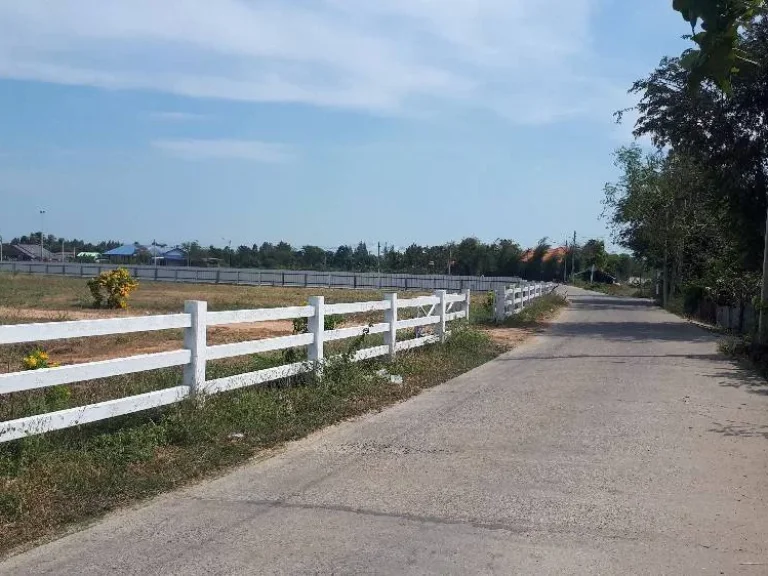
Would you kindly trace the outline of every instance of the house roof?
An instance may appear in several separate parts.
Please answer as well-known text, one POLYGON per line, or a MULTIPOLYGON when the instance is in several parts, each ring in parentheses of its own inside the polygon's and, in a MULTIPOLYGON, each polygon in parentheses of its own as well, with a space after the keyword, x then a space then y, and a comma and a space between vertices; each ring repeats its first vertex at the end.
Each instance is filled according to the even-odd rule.
POLYGON ((103 256, 134 256, 140 253, 147 253, 151 256, 156 257, 166 256, 170 257, 177 256, 186 258, 186 252, 180 247, 169 248, 164 246, 156 245, 150 245, 146 246, 142 245, 129 244, 104 252, 103 256))
POLYGON ((142 251, 142 250, 146 250, 143 246, 139 246, 132 244, 127 245, 123 245, 108 251, 104 252, 104 256, 133 256, 142 251))
POLYGON ((183 259, 187 257, 186 251, 182 248, 178 247, 175 247, 170 249, 164 250, 161 255, 166 258, 174 258, 183 259))
MULTIPOLYGON (((567 248, 563 247, 557 247, 553 248, 550 248, 543 256, 542 260, 545 262, 552 260, 553 258, 558 261, 562 261, 567 254, 567 248)), ((533 257, 535 250, 533 249, 528 249, 522 254, 521 259, 524 263, 530 261, 533 257)))
MULTIPOLYGON (((40 259, 41 255, 41 246, 36 244, 15 244, 11 247, 24 255, 31 258, 40 259)), ((52 257, 52 253, 48 250, 42 247, 42 259, 50 260, 52 257)))

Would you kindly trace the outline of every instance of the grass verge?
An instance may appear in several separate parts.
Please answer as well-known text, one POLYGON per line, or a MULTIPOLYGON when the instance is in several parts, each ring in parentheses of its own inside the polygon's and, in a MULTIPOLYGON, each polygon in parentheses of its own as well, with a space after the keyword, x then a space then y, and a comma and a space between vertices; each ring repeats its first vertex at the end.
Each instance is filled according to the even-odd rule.
MULTIPOLYGON (((377 377, 374 372, 385 364, 379 360, 356 364, 337 360, 326 368, 322 382, 308 376, 263 387, 255 387, 212 396, 201 406, 192 401, 0 445, 0 553, 5 553, 22 544, 56 532, 70 524, 93 518, 117 507, 157 494, 242 462, 275 445, 302 437, 320 428, 401 401, 490 360, 505 350, 487 335, 466 325, 455 327, 447 343, 400 355, 394 363, 386 364, 388 372, 404 376, 402 386, 377 377)), ((129 386, 134 390, 163 388, 174 383, 179 375, 161 371, 129 386)), ((69 401, 72 397, 60 392, 52 396, 39 395, 47 410, 62 407, 54 404, 69 401)), ((225 366, 214 377, 238 369, 225 366)), ((258 368, 271 361, 260 359, 258 368)))
POLYGON ((553 292, 535 299, 529 303, 523 310, 516 314, 507 318, 503 324, 504 326, 509 327, 531 328, 536 326, 551 319, 564 307, 568 305, 567 299, 561 295, 553 292))
POLYGON ((768 381, 768 346, 756 344, 750 335, 739 336, 735 335, 730 335, 719 342, 718 346, 720 353, 737 361, 746 368, 756 373, 764 379, 768 381))

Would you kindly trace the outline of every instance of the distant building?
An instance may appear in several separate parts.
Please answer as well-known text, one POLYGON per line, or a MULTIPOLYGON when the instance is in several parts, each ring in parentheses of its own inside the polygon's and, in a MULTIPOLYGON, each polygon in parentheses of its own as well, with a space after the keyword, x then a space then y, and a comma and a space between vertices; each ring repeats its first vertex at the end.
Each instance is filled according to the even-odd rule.
MULTIPOLYGON (((562 247, 549 248, 543 255, 542 260, 544 263, 554 259, 561 263, 568 253, 567 248, 562 247)), ((535 253, 535 249, 527 249, 521 256, 521 261, 526 263, 532 260, 535 253)))
POLYGON ((110 263, 134 263, 143 257, 145 259, 149 257, 149 250, 144 246, 137 244, 130 244, 128 245, 123 245, 103 253, 103 257, 108 259, 110 263))
POLYGON ((142 261, 151 264, 175 266, 182 266, 187 264, 187 252, 183 249, 179 247, 168 248, 164 246, 154 245, 147 246, 135 244, 121 246, 103 253, 102 257, 107 259, 112 263, 134 263, 142 261))
POLYGON ((52 254, 52 261, 64 263, 65 262, 69 262, 73 261, 75 257, 72 252, 56 252, 52 254))
POLYGON ((179 247, 175 247, 170 249, 164 248, 156 252, 158 255, 151 259, 159 265, 174 266, 185 266, 188 262, 188 256, 187 251, 179 247))
POLYGON ((80 252, 76 254, 76 259, 80 262, 98 262, 102 261, 102 257, 101 253, 95 252, 80 252))
POLYGON ((37 244, 14 244, 10 245, 3 245, 3 258, 12 261, 50 261, 54 258, 51 252, 37 244))

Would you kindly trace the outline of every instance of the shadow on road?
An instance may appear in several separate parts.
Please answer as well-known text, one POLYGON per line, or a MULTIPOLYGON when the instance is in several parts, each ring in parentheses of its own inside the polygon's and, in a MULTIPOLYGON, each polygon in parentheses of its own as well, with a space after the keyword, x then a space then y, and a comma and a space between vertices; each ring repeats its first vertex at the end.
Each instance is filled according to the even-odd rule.
POLYGON ((564 322, 553 324, 547 332, 547 336, 560 337, 584 337, 604 340, 628 342, 670 341, 689 342, 703 342, 712 341, 712 335, 705 331, 692 325, 681 322, 623 322, 564 322))
POLYGON ((758 374, 754 373, 752 369, 742 366, 737 361, 730 360, 731 365, 736 369, 729 372, 718 372, 711 374, 711 378, 720 379, 719 386, 742 389, 750 393, 759 395, 768 396, 768 382, 765 378, 758 374))
POLYGON ((636 298, 606 297, 577 296, 573 296, 569 298, 572 308, 579 309, 603 309, 620 307, 625 308, 633 308, 644 309, 656 307, 655 303, 651 300, 636 298))
POLYGON ((725 436, 734 437, 744 437, 748 438, 757 437, 762 437, 768 440, 768 426, 764 425, 757 425, 749 423, 740 423, 732 421, 728 421, 725 425, 718 422, 713 422, 713 428, 708 429, 709 432, 713 432, 721 434, 725 436))
POLYGON ((626 359, 649 358, 670 358, 721 361, 728 361, 725 357, 719 354, 624 354, 612 355, 590 354, 575 354, 571 355, 547 355, 525 356, 515 356, 507 358, 498 358, 497 361, 545 360, 593 359, 615 360, 626 359))

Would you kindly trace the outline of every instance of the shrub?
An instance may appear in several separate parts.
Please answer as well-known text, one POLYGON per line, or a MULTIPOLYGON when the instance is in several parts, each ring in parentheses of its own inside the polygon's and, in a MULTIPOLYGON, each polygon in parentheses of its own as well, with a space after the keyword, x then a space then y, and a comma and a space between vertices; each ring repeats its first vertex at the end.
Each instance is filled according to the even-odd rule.
MULTIPOLYGON (((71 396, 71 390, 66 386, 61 385, 47 388, 44 393, 44 410, 60 410, 68 407, 71 396)), ((48 353, 41 349, 36 349, 22 359, 25 370, 35 370, 60 366, 58 362, 52 362, 49 357, 48 353)))
POLYGON ((128 305, 128 298, 131 292, 138 288, 138 283, 125 268, 119 268, 114 270, 104 272, 87 282, 88 287, 93 297, 95 307, 100 307, 105 304, 107 308, 120 309, 125 309, 128 305))
POLYGON ((54 367, 59 365, 55 362, 50 362, 48 354, 43 349, 37 349, 32 352, 23 358, 22 362, 24 366, 25 370, 33 370, 54 367))

